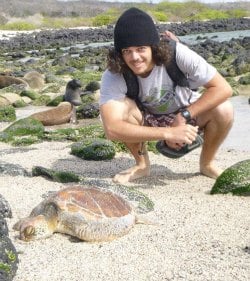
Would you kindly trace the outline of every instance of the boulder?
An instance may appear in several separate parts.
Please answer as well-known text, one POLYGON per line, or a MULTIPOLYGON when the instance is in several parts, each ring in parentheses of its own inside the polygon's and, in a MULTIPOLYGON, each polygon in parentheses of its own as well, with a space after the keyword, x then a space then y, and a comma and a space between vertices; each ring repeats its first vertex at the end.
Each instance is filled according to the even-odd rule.
POLYGON ((4 134, 10 136, 8 137, 24 136, 31 135, 42 136, 44 132, 44 127, 40 121, 30 118, 23 118, 25 119, 21 119, 13 123, 2 131, 1 134, 4 134))
MULTIPOLYGON (((3 218, 8 218, 6 217, 10 218, 12 217, 12 213, 11 208, 7 200, 0 194, 0 216, 5 217, 3 218)), ((1 236, 1 232, 0 234, 1 236)))
POLYGON ((2 97, 6 99, 8 99, 6 100, 10 103, 8 104, 13 104, 17 102, 18 101, 22 101, 22 97, 19 97, 21 96, 15 93, 2 93, 1 96, 2 97))
POLYGON ((79 182, 81 181, 81 177, 71 172, 63 171, 57 171, 39 166, 34 166, 32 169, 32 176, 42 176, 50 180, 57 182, 65 183, 72 182, 79 182))
POLYGON ((68 123, 70 120, 72 108, 72 105, 68 102, 61 102, 58 106, 44 111, 32 114, 30 117, 41 122, 44 126, 49 126, 63 124, 68 123))
MULTIPOLYGON (((9 175, 13 177, 16 176, 29 176, 29 172, 21 166, 19 164, 15 164, 9 163, 2 161, 0 161, 0 175, 9 175)), ((1 202, 1 195, 0 198, 0 214, 4 212, 6 214, 9 214, 9 211, 10 209, 7 203, 3 200, 1 202)), ((5 215, 5 217, 9 217, 11 216, 7 216, 5 215)))
POLYGON ((12 214, 10 206, 6 199, 0 194, 0 280, 6 281, 10 281, 13 280, 17 270, 18 260, 18 255, 14 245, 9 237, 9 232, 6 220, 4 219, 7 217, 12 217, 12 214))
POLYGON ((217 179, 210 192, 212 194, 223 193, 221 194, 231 193, 234 195, 250 195, 250 159, 246 160, 245 160, 238 162, 225 170, 217 179))
POLYGON ((35 89, 42 89, 44 87, 45 81, 45 76, 42 74, 36 71, 31 71, 27 73, 26 73, 23 78, 29 85, 30 88, 35 89))
POLYGON ((6 281, 10 281, 13 280, 17 270, 18 260, 18 255, 16 250, 12 242, 8 236, 8 229, 6 221, 1 215, 0 217, 0 280, 6 281))
POLYGON ((89 138, 84 140, 80 142, 75 143, 71 145, 71 154, 75 155, 85 160, 96 160, 94 161, 108 160, 113 159, 115 155, 115 148, 114 144, 110 141, 105 139, 100 139, 96 138, 96 139, 89 138))
POLYGON ((9 87, 11 85, 15 84, 17 85, 22 84, 26 86, 28 86, 28 83, 25 81, 23 79, 12 76, 4 75, 0 75, 0 89, 7 87, 9 87))

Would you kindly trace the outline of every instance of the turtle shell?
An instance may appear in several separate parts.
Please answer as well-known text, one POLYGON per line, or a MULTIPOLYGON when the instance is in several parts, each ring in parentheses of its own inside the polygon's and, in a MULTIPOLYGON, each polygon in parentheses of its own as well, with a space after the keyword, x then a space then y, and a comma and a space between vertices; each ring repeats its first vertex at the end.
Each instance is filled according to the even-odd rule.
POLYGON ((66 188, 54 194, 53 198, 53 202, 58 206, 59 210, 63 211, 76 212, 84 213, 85 220, 92 219, 90 220, 97 219, 110 218, 121 217, 125 216, 131 213, 132 209, 129 203, 123 198, 117 194, 110 191, 98 188, 92 187, 88 187, 75 186, 66 188))
POLYGON ((75 236, 82 240, 89 241, 109 241, 126 234, 133 227, 136 222, 135 212, 127 201, 117 194, 107 190, 94 187, 87 187, 76 186, 64 189, 55 194, 54 197, 47 201, 49 206, 51 202, 57 206, 58 223, 55 231, 75 236))

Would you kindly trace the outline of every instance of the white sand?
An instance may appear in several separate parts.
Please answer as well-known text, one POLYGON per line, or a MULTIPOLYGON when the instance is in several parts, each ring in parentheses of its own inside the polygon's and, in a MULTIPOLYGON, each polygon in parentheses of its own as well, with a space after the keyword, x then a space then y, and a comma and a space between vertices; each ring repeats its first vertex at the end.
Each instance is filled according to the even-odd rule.
MULTIPOLYGON (((75 242, 68 236, 61 234, 55 234, 49 239, 26 243, 17 239, 17 234, 11 229, 13 224, 20 218, 28 215, 32 208, 40 202, 43 194, 61 188, 62 184, 46 180, 42 177, 0 176, 1 193, 10 203, 13 213, 13 218, 8 219, 11 237, 18 251, 20 261, 18 271, 13 281, 62 281, 139 280, 208 281, 247 281, 250 277, 250 252, 244 249, 250 246, 250 201, 250 197, 240 197, 229 195, 210 195, 209 191, 214 183, 213 179, 206 178, 198 173, 198 163, 200 148, 179 160, 171 160, 159 155, 150 154, 152 165, 152 175, 135 183, 136 187, 150 197, 155 203, 155 211, 149 216, 156 217, 163 224, 159 226, 138 224, 125 236, 111 242, 99 243, 75 242)), ((92 161, 84 161, 70 154, 70 143, 53 142, 53 143, 44 142, 24 148, 15 148, 6 144, 0 143, 1 160, 9 163, 18 164, 30 171, 33 166, 37 165, 60 170, 69 170, 93 179, 100 178, 107 180, 120 170, 129 167, 134 161, 126 154, 121 154, 111 161, 96 162, 92 161)), ((241 160, 250 158, 250 151, 244 152, 223 148, 218 155, 217 160, 221 167, 225 168, 241 160)))

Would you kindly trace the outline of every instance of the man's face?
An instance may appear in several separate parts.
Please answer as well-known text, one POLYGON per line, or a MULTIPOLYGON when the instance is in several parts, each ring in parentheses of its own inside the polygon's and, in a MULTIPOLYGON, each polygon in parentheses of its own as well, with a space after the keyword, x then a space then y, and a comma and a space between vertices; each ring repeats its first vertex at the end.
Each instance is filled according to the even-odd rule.
POLYGON ((128 66, 134 73, 134 74, 138 75, 142 77, 147 77, 150 73, 154 66, 154 63, 152 57, 152 51, 150 46, 137 46, 133 47, 129 47, 124 49, 122 49, 122 56, 125 62, 128 66))

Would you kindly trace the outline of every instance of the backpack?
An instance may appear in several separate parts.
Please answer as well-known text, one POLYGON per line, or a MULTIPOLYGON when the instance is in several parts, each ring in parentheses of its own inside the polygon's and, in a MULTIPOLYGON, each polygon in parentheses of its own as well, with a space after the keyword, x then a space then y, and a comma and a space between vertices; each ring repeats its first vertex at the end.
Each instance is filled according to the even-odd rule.
MULTIPOLYGON (((168 39, 166 39, 166 41, 169 45, 170 47, 171 55, 169 63, 165 65, 166 69, 167 72, 174 84, 174 89, 178 84, 178 86, 185 87, 190 87, 189 82, 187 78, 183 72, 181 71, 176 62, 176 41, 168 39)), ((139 108, 143 110, 141 103, 138 97, 139 93, 139 86, 137 78, 135 74, 129 69, 123 73, 123 74, 127 87, 127 91, 126 96, 134 100, 139 108)))

